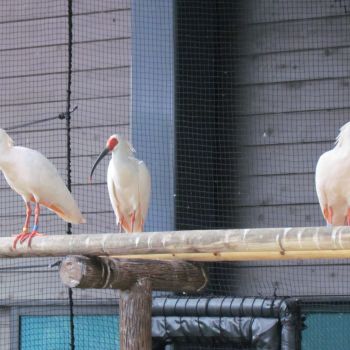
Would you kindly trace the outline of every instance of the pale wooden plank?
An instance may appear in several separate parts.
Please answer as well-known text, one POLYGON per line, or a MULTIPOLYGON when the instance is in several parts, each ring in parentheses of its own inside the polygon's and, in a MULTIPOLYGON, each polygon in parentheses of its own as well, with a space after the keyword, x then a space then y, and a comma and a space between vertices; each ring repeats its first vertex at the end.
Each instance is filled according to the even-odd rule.
POLYGON ((331 78, 340 78, 350 76, 350 71, 348 63, 348 58, 350 54, 350 47, 340 47, 338 48, 329 48, 313 50, 304 49, 303 51, 275 53, 262 55, 249 55, 242 58, 239 66, 240 82, 244 84, 270 83, 277 82, 331 78))
MULTIPOLYGON (((26 75, 37 75, 42 74, 63 73, 68 74, 68 45, 64 45, 37 47, 39 48, 30 48, 6 51, 0 51, 0 59, 1 63, 0 70, 0 78, 25 76, 26 75)), ((89 70, 105 68, 112 68, 129 65, 131 60, 130 54, 130 39, 125 39, 121 40, 115 40, 87 43, 74 44, 73 55, 73 71, 80 70, 89 70)))
MULTIPOLYGON (((66 99, 57 102, 34 104, 13 105, 0 107, 0 112, 2 117, 2 122, 1 127, 8 131, 16 143, 16 135, 20 133, 31 131, 36 131, 39 129, 58 129, 65 128, 65 121, 57 118, 49 121, 31 126, 21 127, 14 130, 10 130, 11 127, 23 125, 23 123, 39 121, 48 118, 54 117, 66 111, 66 99)), ((71 116, 72 128, 91 127, 100 125, 112 125, 125 124, 129 122, 130 96, 125 97, 120 97, 84 100, 76 100, 72 101, 72 106, 78 106, 78 108, 71 116)))
POLYGON ((52 45, 62 44, 67 42, 68 34, 67 18, 61 17, 56 18, 52 18, 20 22, 7 22, 0 24, 0 50, 4 50, 28 47, 32 47, 52 45))
POLYGON ((347 15, 350 9, 350 3, 346 1, 311 0, 295 0, 291 1, 287 0, 281 0, 277 1, 273 0, 248 0, 244 5, 246 9, 248 9, 247 15, 249 23, 256 23, 278 21, 283 21, 314 18, 321 17, 332 16, 347 15))
POLYGON ((237 160, 241 166, 242 175, 266 175, 279 174, 302 173, 310 173, 314 172, 317 161, 321 154, 333 147, 333 142, 320 142, 318 143, 294 144, 266 145, 267 146, 254 146, 242 148, 241 154, 237 154, 237 160))
MULTIPOLYGON (((3 0, 1 5, 0 22, 13 22, 27 20, 32 20, 38 18, 43 18, 63 16, 67 16, 68 12, 68 6, 66 1, 58 0, 43 1, 39 0, 28 0, 24 1, 20 0, 3 0)), ((76 0, 72 2, 73 6, 73 15, 95 12, 101 12, 117 10, 130 9, 130 0, 121 0, 87 1, 76 0)))
POLYGON ((264 206, 250 207, 242 207, 236 210, 237 219, 234 221, 237 223, 236 227, 256 228, 281 227, 297 227, 301 225, 310 226, 325 226, 325 222, 322 215, 319 205, 315 203, 316 204, 292 205, 264 206))
POLYGON ((28 0, 24 1, 18 0, 3 0, 1 3, 0 22, 13 22, 27 20, 31 20, 37 18, 44 18, 56 16, 63 16, 67 15, 67 2, 60 0, 40 1, 42 0, 28 0))
POLYGON ((68 50, 66 45, 60 45, 54 46, 43 47, 5 51, 0 51, 0 60, 1 64, 0 69, 0 78, 24 76, 25 75, 46 74, 63 72, 67 71, 68 50))
POLYGON ((102 12, 109 11, 126 9, 130 9, 131 5, 131 0, 112 0, 96 1, 75 0, 73 3, 73 14, 82 14, 92 12, 102 12))
POLYGON ((299 261, 298 264, 294 263, 291 267, 292 262, 288 263, 278 262, 265 262, 257 267, 250 267, 242 263, 220 265, 225 268, 226 276, 225 282, 222 283, 227 291, 228 290, 236 296, 246 297, 248 295, 265 295, 290 296, 298 297, 303 296, 313 296, 321 294, 325 296, 340 295, 347 296, 349 287, 349 265, 340 266, 332 265, 345 260, 335 260, 335 259, 323 264, 319 261, 310 261, 311 267, 304 261, 299 261), (264 268, 263 264, 269 266, 264 268))
POLYGON ((111 39, 123 37, 129 37, 131 34, 131 11, 120 11, 115 12, 106 12, 74 17, 73 34, 73 42, 80 42, 107 39, 111 39))
MULTIPOLYGON (((6 88, 1 90, 0 99, 0 105, 3 106, 20 104, 39 103, 63 101, 66 100, 67 76, 66 72, 47 76, 29 76, 18 78, 8 78, 1 80, 6 88)), ((117 69, 110 69, 98 71, 92 71, 74 72, 72 76, 72 100, 90 98, 124 96, 129 94, 130 78, 129 68, 119 68, 117 69)))
POLYGON ((72 128, 89 127, 99 125, 116 125, 129 123, 130 115, 130 100, 131 96, 120 97, 108 98, 85 100, 74 100, 71 106, 78 105, 78 110, 72 114, 72 128))
POLYGON ((3 106, 19 104, 24 104, 54 101, 61 101, 66 99, 67 74, 55 74, 48 76, 32 76, 13 78, 8 78, 2 79, 2 84, 7 88, 1 90, 0 97, 0 105, 3 106))
POLYGON ((350 27, 348 21, 348 16, 343 16, 339 17, 333 17, 320 19, 289 22, 281 22, 265 24, 248 25, 245 29, 245 35, 242 39, 241 45, 244 53, 249 54, 272 53, 270 52, 289 51, 307 49, 314 49, 327 48, 341 46, 349 46, 350 42, 350 27))
POLYGON ((14 130, 10 130, 10 128, 29 122, 41 120, 43 119, 57 116, 66 110, 66 101, 63 100, 59 102, 36 104, 18 104, 0 107, 0 112, 2 117, 1 128, 6 129, 16 142, 16 134, 22 132, 29 130, 36 130, 39 128, 59 128, 64 127, 64 121, 60 121, 58 118, 54 120, 41 124, 36 124, 31 127, 21 128, 14 130))
POLYGON ((111 68, 123 66, 127 66, 131 64, 131 39, 120 39, 96 42, 75 44, 73 48, 73 61, 72 59, 73 70, 99 69, 104 68, 111 68))
POLYGON ((247 86, 242 86, 237 88, 238 92, 242 97, 241 104, 241 110, 242 114, 253 114, 276 113, 313 110, 331 109, 349 107, 350 78, 344 78, 342 79, 332 79, 309 81, 298 81, 274 84, 267 84, 247 86))
POLYGON ((315 176, 313 172, 308 174, 279 175, 273 176, 256 176, 244 177, 240 180, 239 195, 236 199, 237 206, 251 206, 274 205, 303 204, 316 203, 318 202, 315 189, 315 176))
MULTIPOLYGON (((5 50, 23 48, 28 48, 42 46, 67 44, 68 38, 68 31, 67 18, 62 17, 56 18, 49 18, 20 22, 8 22, 0 24, 0 50, 5 50)), ((130 11, 119 11, 115 12, 109 12, 97 13, 79 16, 74 17, 73 36, 73 43, 88 41, 94 41, 108 39, 113 39, 130 36, 130 11)))
POLYGON ((98 71, 91 71, 72 73, 72 100, 89 98, 106 97, 125 96, 130 94, 130 67, 124 67, 126 68, 109 69, 98 71))
POLYGON ((244 145, 262 145, 286 143, 316 142, 323 141, 331 141, 335 140, 341 126, 349 121, 350 112, 349 108, 334 110, 323 110, 303 112, 284 113, 260 115, 245 116, 241 118, 237 118, 239 127, 241 134, 240 143, 244 145))

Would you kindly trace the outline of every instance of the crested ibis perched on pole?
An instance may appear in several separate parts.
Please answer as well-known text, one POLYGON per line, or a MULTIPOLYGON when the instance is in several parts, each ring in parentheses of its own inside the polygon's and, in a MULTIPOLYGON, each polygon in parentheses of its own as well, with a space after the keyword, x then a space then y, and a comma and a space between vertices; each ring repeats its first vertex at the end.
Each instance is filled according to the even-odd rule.
POLYGON ((350 121, 342 126, 336 140, 334 148, 322 154, 319 159, 316 168, 315 180, 318 199, 324 217, 328 224, 338 226, 345 225, 350 226, 350 121))
POLYGON ((107 141, 105 149, 101 153, 91 169, 90 180, 94 171, 99 162, 111 151, 112 157, 109 163, 107 174, 107 179, 108 191, 113 210, 116 216, 116 220, 120 233, 123 228, 125 232, 142 232, 144 227, 145 220, 148 209, 151 191, 151 179, 150 174, 144 162, 134 157, 135 150, 129 142, 119 135, 111 135, 107 141))
POLYGON ((24 147, 14 146, 13 141, 7 133, 2 129, 0 129, 0 168, 9 186, 23 198, 26 206, 26 217, 22 232, 16 236, 13 245, 14 250, 18 241, 22 243, 28 238, 28 246, 30 246, 32 238, 39 235, 38 230, 40 210, 40 204, 54 212, 65 221, 75 224, 85 223, 85 221, 73 197, 67 188, 54 165, 45 157, 37 151, 24 147), (35 210, 34 225, 31 233, 29 230, 31 211, 32 213, 31 202, 35 202, 35 210))

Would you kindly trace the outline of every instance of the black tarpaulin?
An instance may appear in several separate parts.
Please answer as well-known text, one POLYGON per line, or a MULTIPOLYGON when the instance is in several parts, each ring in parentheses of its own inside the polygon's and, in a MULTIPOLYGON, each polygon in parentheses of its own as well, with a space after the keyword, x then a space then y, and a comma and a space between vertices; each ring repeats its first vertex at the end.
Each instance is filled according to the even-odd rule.
POLYGON ((188 341, 192 338, 197 338, 217 339, 219 342, 246 345, 254 349, 265 350, 300 350, 301 317, 298 304, 295 299, 239 298, 187 298, 181 297, 179 298, 154 298, 152 312, 153 316, 152 323, 152 333, 153 337, 162 339, 168 342, 172 340, 181 341, 188 341))

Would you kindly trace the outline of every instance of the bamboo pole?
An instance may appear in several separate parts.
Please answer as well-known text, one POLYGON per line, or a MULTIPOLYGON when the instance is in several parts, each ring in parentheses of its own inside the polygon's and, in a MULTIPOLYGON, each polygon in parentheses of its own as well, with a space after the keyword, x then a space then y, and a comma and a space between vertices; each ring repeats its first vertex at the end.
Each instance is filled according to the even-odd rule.
POLYGON ((199 262, 237 261, 246 261, 281 260, 290 260, 313 259, 345 259, 350 258, 350 250, 310 250, 306 251, 290 251, 278 252, 274 251, 258 252, 251 251, 245 252, 200 253, 189 253, 167 254, 130 255, 109 256, 113 258, 152 260, 166 261, 167 260, 179 260, 199 262))
POLYGON ((54 236, 36 237, 32 240, 32 244, 29 248, 26 243, 17 245, 17 249, 12 249, 13 237, 0 238, 0 257, 64 256, 69 255, 136 257, 145 259, 147 257, 157 258, 161 254, 161 258, 195 260, 244 260, 317 258, 341 258, 350 257, 350 227, 307 227, 305 228, 277 228, 245 229, 177 231, 123 234, 58 235, 54 236))

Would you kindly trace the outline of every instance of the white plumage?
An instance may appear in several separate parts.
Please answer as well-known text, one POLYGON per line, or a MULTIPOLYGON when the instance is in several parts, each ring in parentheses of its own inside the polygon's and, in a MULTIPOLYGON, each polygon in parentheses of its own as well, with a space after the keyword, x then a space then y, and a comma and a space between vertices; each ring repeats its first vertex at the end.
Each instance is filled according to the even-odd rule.
POLYGON ((25 147, 13 146, 13 141, 4 130, 0 129, 0 167, 10 187, 22 197, 26 204, 27 210, 27 217, 21 234, 18 235, 14 243, 14 248, 19 238, 22 242, 29 237, 29 245, 31 238, 37 234, 38 222, 40 211, 39 207, 41 203, 66 221, 75 224, 84 223, 85 221, 74 199, 62 180, 53 164, 39 152, 25 147), (36 206, 35 211, 35 220, 32 234, 28 233, 31 210, 30 202, 34 202, 36 206))
POLYGON ((108 152, 112 152, 112 158, 109 163, 107 174, 107 181, 109 197, 116 217, 117 225, 122 228, 127 232, 143 232, 144 224, 147 214, 151 191, 151 178, 148 170, 144 162, 134 157, 134 150, 130 143, 118 135, 112 135, 108 140, 105 150, 101 154, 95 163, 91 172, 91 176, 98 163, 108 152))
POLYGON ((316 168, 315 181, 317 194, 323 215, 328 224, 337 225, 350 225, 350 143, 350 122, 341 127, 340 132, 337 138, 335 146, 332 150, 326 152, 320 156, 316 168))

